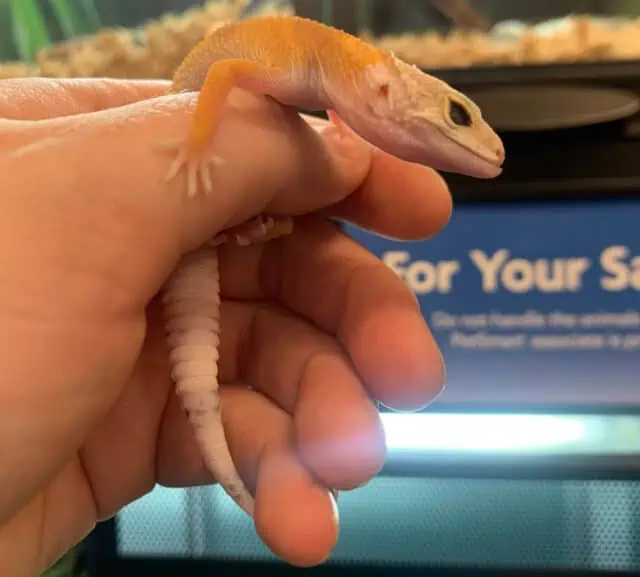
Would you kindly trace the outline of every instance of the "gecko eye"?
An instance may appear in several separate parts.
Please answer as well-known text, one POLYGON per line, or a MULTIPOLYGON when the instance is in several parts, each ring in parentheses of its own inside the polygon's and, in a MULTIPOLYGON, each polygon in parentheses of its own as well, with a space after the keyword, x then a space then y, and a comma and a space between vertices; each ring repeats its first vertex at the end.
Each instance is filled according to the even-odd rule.
POLYGON ((449 104, 449 116, 452 123, 457 126, 469 127, 472 123, 472 118, 470 113, 463 105, 456 101, 450 99, 449 104))

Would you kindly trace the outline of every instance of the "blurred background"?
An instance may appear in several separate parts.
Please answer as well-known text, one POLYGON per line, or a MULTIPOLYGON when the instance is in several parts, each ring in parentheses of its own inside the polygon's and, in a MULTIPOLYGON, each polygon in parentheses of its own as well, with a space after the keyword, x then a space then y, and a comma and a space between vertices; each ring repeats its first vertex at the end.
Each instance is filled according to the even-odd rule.
POLYGON ((324 21, 354 33, 376 38, 408 60, 430 68, 495 63, 519 64, 544 61, 637 58, 640 47, 636 32, 640 4, 633 0, 540 0, 536 2, 500 0, 436 0, 432 1, 404 0, 389 1, 379 0, 278 0, 264 1, 236 0, 204 2, 185 0, 1 0, 0 5, 3 29, 0 35, 0 59, 6 63, 0 72, 5 76, 39 73, 49 75, 91 74, 165 76, 171 74, 173 64, 209 29, 225 21, 259 13, 292 12, 324 21), (41 67, 19 66, 34 61, 41 67), (90 40, 85 36, 98 33, 97 37, 90 40))
MULTIPOLYGON (((640 573, 640 312, 637 295, 640 290, 640 145, 640 0, 299 0, 295 1, 81 0, 0 0, 0 78, 33 76, 70 77, 170 78, 176 66, 205 34, 230 21, 261 14, 298 14, 336 26, 387 48, 473 97, 506 144, 505 173, 490 182, 445 174, 455 202, 454 218, 439 236, 426 242, 397 243, 346 225, 344 230, 388 264, 414 291, 447 362, 447 388, 434 405, 410 416, 380 408, 390 452, 383 472, 367 486, 341 496, 342 531, 336 552, 316 574, 439 575, 628 575, 640 573), (504 259, 492 290, 477 263, 479 257, 504 259), (440 262, 456 262, 461 269, 448 289, 437 281, 440 262), (567 266, 580 258, 589 266, 578 284, 568 282, 567 266)), ((160 487, 100 525, 86 541, 49 570, 46 577, 100 576, 283 574, 293 570, 278 562, 256 537, 252 524, 218 488, 170 489, 160 487)))

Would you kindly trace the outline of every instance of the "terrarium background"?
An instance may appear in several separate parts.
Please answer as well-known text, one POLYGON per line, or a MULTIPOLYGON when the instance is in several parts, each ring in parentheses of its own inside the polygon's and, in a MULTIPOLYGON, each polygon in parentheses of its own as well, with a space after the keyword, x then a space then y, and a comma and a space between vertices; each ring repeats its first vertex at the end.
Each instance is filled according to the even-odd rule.
POLYGON ((509 42, 497 42, 482 33, 458 30, 427 0, 280 0, 251 2, 247 0, 212 1, 206 4, 193 0, 21 0, 0 0, 0 64, 0 77, 30 76, 37 75, 57 77, 100 76, 145 78, 168 78, 189 49, 211 28, 242 15, 249 4, 259 5, 258 12, 293 11, 363 35, 392 49, 401 57, 425 68, 445 68, 492 64, 510 65, 562 61, 580 61, 640 58, 640 3, 633 0, 544 0, 514 2, 510 0, 476 0, 472 3, 492 24, 510 18, 533 24, 573 14, 564 28, 551 35, 541 36, 528 28, 521 37, 509 42), (624 27, 616 30, 604 28, 589 17, 582 15, 630 17, 624 27))
MULTIPOLYGON (((192 0, 0 0, 0 77, 45 76, 60 77, 107 76, 125 78, 169 78, 180 61, 207 31, 227 21, 239 18, 251 2, 247 0, 222 0, 205 3, 192 0)), ((531 33, 508 45, 498 45, 482 34, 452 30, 450 22, 424 0, 302 0, 269 2, 259 2, 258 13, 291 12, 321 20, 369 38, 393 49, 402 57, 426 68, 459 67, 487 64, 524 64, 534 62, 596 60, 622 58, 640 58, 640 20, 633 19, 640 14, 640 2, 633 0, 537 0, 528 2, 508 0, 477 0, 474 4, 492 23, 509 18, 534 23, 571 14, 616 15, 631 17, 623 33, 606 31, 594 24, 589 17, 577 16, 565 30, 544 39, 531 33)), ((65 577, 72 574, 75 551, 71 553, 47 573, 47 577, 65 577)))

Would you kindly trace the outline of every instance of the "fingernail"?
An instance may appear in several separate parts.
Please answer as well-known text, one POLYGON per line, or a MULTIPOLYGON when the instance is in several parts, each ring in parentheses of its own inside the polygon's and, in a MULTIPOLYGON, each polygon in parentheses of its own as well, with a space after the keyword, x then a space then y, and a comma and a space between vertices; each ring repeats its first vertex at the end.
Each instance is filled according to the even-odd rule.
POLYGON ((447 371, 445 360, 443 355, 441 351, 440 352, 441 363, 442 383, 441 388, 434 400, 435 401, 444 391, 446 387, 447 371))
POLYGON ((340 519, 338 503, 338 491, 333 489, 329 489, 329 494, 332 506, 334 517, 335 526, 338 527, 340 526, 340 519))
POLYGON ((399 409, 395 406, 389 405, 380 400, 375 401, 379 412, 386 410, 396 412, 400 411, 407 414, 420 412, 423 411, 438 401, 444 392, 447 386, 446 380, 447 376, 447 371, 444 357, 441 351, 439 351, 441 369, 440 388, 420 405, 417 405, 410 408, 404 407, 399 409))

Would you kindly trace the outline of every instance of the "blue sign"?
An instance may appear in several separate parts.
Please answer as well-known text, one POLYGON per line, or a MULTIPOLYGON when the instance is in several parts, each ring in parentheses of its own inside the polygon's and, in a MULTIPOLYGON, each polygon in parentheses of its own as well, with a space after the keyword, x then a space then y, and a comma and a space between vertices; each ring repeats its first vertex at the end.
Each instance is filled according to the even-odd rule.
POLYGON ((436 237, 428 241, 405 243, 381 238, 348 225, 347 232, 391 267, 417 295, 423 313, 444 354, 447 367, 447 386, 436 404, 482 407, 545 405, 593 408, 597 406, 640 406, 640 201, 604 201, 596 202, 555 203, 481 204, 457 206, 450 224, 436 237))

